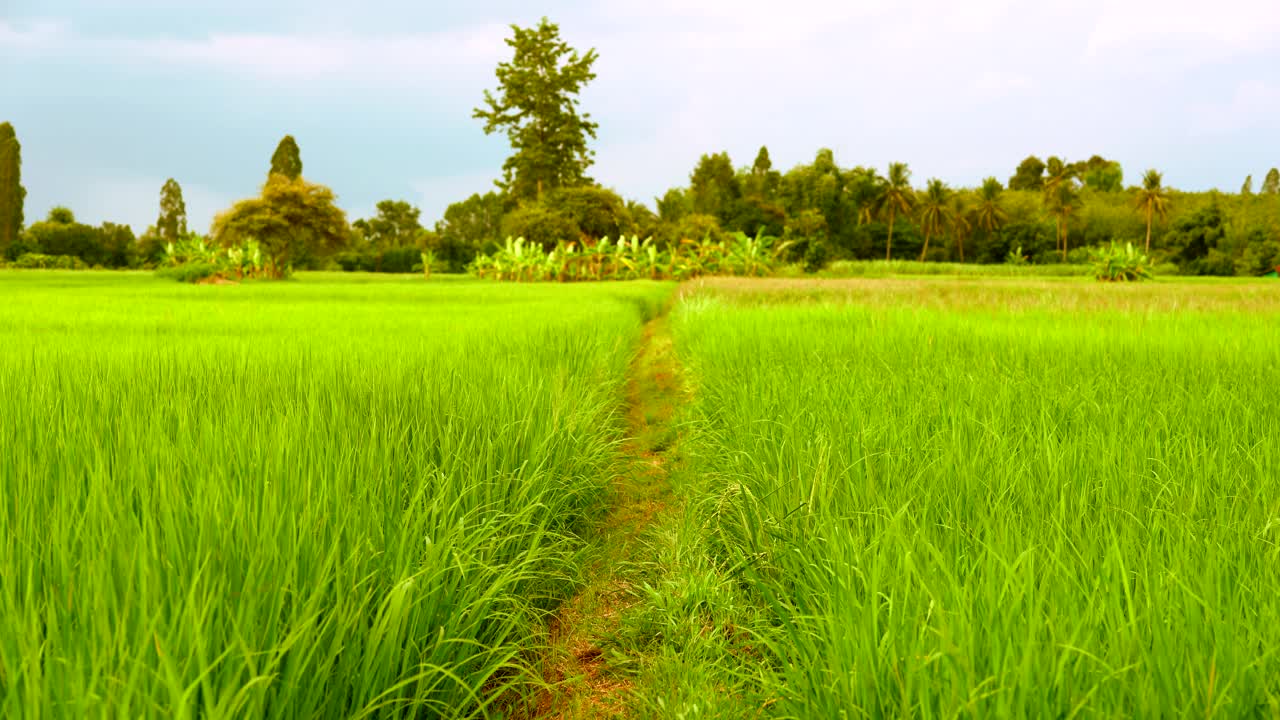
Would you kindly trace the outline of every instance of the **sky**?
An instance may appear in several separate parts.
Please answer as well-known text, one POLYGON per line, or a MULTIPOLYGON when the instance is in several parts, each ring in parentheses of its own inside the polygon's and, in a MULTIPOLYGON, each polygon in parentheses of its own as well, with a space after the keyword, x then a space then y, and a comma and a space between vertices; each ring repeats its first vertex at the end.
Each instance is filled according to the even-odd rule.
POLYGON ((260 188, 276 143, 288 132, 299 141, 307 178, 331 186, 352 219, 369 215, 380 198, 405 199, 419 206, 430 223, 451 203, 490 189, 510 148, 502 135, 486 136, 472 112, 495 82, 493 68, 509 56, 510 24, 530 25, 547 15, 575 48, 598 50, 597 79, 582 93, 582 107, 600 124, 592 176, 625 196, 649 203, 671 186, 684 184, 701 154, 728 150, 736 165, 749 165, 762 144, 781 170, 812 159, 819 147, 831 148, 841 166, 909 163, 917 185, 934 176, 954 185, 974 185, 990 174, 1005 180, 1027 154, 1083 159, 1095 153, 1121 161, 1131 184, 1150 166, 1164 171, 1167 183, 1182 189, 1238 189, 1250 173, 1257 183, 1280 159, 1280 4, 1274 0, 703 0, 495 1, 491 2, 274 0, 0 0, 0 121, 12 121, 22 142, 28 223, 55 205, 70 206, 82 222, 127 222, 140 232, 157 217, 159 189, 169 176, 182 184, 193 229, 204 230, 215 213, 260 188))

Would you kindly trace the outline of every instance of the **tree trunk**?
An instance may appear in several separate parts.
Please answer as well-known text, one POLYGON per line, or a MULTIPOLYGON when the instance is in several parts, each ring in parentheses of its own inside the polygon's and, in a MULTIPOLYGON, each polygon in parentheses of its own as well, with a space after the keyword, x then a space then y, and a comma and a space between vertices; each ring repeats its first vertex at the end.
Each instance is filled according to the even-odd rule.
POLYGON ((895 216, 894 218, 894 213, 891 209, 889 217, 889 228, 886 247, 886 261, 891 261, 891 247, 895 216))
POLYGON ((1152 212, 1150 208, 1148 208, 1146 214, 1146 231, 1145 252, 1149 255, 1150 251, 1152 216, 1152 212))
POLYGON ((924 262, 927 252, 929 246, 930 238, 930 234, 927 230, 925 233, 925 240, 919 260, 920 262, 924 262))
POLYGON ((961 265, 965 262, 964 254, 963 241, 963 237, 961 234, 957 234, 957 243, 959 251, 960 261, 961 265))

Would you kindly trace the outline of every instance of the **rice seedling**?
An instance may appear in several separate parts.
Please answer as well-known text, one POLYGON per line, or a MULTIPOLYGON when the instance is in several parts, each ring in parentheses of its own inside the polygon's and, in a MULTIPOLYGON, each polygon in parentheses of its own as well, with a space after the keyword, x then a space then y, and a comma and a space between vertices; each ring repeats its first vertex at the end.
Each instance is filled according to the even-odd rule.
POLYGON ((1049 305, 1009 310, 994 303, 958 311, 901 296, 885 304, 821 301, 795 305, 705 291, 688 295, 671 322, 695 392, 691 469, 704 479, 707 528, 717 560, 769 607, 782 636, 760 635, 780 660, 762 695, 779 698, 760 713, 785 717, 1272 717, 1280 712, 1280 460, 1273 448, 1280 431, 1280 347, 1275 343, 1274 316, 1240 307, 1178 312, 1101 306, 1066 314, 1049 305))
POLYGON ((656 311, 670 289, 654 282, 566 288, 304 275, 296 281, 221 288, 166 283, 144 274, 6 273, 0 287, 0 715, 11 717, 503 717, 518 705, 531 678, 528 659, 539 643, 541 616, 574 590, 580 529, 596 510, 615 455, 617 394, 642 321, 656 311))

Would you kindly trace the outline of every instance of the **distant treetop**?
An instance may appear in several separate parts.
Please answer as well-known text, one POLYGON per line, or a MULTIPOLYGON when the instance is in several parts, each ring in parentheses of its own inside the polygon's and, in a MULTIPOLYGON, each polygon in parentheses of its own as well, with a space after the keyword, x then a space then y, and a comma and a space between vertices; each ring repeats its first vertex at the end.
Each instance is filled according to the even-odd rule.
POLYGON ((279 143, 271 159, 271 167, 268 175, 277 174, 282 175, 291 180, 296 180, 301 176, 303 168, 298 145, 292 135, 285 135, 279 143))

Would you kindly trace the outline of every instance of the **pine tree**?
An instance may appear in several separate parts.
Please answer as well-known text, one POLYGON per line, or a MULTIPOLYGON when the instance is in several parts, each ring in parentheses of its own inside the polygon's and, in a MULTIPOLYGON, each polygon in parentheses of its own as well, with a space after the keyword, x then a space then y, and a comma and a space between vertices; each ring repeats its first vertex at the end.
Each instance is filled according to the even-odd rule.
POLYGON ((163 185, 160 195, 160 213, 156 223, 156 229, 161 238, 167 242, 175 242, 183 235, 187 234, 187 213, 181 187, 174 178, 169 178, 163 185))
POLYGON ((17 242, 24 224, 23 208, 26 192, 21 183, 21 147, 12 124, 7 122, 0 124, 0 254, 17 242))
POLYGON ((292 135, 285 135, 279 143, 271 159, 271 165, 269 176, 275 174, 282 175, 291 180, 296 180, 301 176, 303 168, 298 145, 292 135))
POLYGON ((1245 196, 1251 196, 1253 193, 1253 182, 1252 175, 1248 175, 1245 180, 1240 193, 1245 196))
POLYGON ((1280 171, 1276 168, 1272 168, 1266 175, 1262 188, 1263 194, 1280 194, 1280 171))

